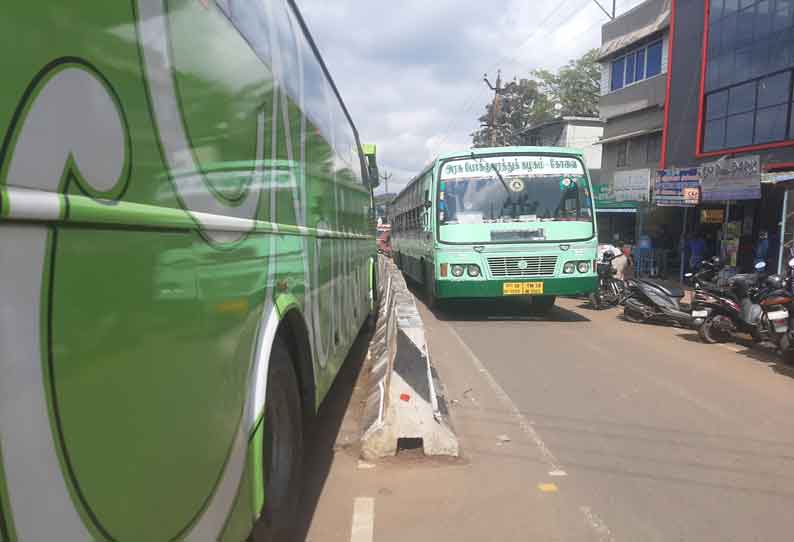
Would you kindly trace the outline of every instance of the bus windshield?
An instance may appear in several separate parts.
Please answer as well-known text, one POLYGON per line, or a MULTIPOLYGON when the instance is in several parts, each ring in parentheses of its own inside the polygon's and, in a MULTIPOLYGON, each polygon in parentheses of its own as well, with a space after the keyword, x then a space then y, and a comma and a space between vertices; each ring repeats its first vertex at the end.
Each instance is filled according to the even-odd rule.
POLYGON ((439 222, 444 225, 463 224, 477 224, 499 222, 519 222, 592 221, 592 213, 589 188, 582 164, 578 159, 541 156, 512 156, 466 159, 446 162, 442 169, 439 185, 439 222))

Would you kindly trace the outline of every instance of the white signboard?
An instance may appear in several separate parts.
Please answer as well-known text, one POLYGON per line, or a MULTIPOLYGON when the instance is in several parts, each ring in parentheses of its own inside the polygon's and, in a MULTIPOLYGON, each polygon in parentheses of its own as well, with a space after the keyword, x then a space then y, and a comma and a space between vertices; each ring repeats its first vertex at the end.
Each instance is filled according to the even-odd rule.
POLYGON ((761 178, 760 160, 758 155, 729 159, 708 163, 702 165, 702 201, 721 201, 751 199, 759 199, 761 195, 760 183, 761 178))
POLYGON ((613 186, 616 202, 648 202, 650 189, 650 169, 637 169, 639 170, 619 171, 614 173, 613 182, 613 186))
POLYGON ((445 180, 452 180, 461 178, 484 177, 491 177, 496 178, 494 167, 503 177, 520 176, 565 175, 583 175, 585 171, 580 160, 574 158, 543 156, 505 156, 501 157, 489 157, 470 159, 452 160, 445 163, 441 173, 441 178, 445 180))

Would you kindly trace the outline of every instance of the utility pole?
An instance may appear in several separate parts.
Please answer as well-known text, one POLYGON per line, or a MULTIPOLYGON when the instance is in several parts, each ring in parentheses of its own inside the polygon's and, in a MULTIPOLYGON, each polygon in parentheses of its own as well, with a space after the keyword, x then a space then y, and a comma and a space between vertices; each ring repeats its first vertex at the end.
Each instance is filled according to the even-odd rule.
POLYGON ((487 86, 494 92, 494 96, 490 110, 490 118, 489 123, 491 131, 490 136, 490 147, 496 147, 496 124, 501 108, 501 94, 503 90, 501 84, 501 70, 498 70, 495 86, 491 84, 486 73, 483 78, 487 86))
POLYGON ((392 177, 392 173, 385 173, 380 176, 380 177, 384 182, 385 193, 387 194, 389 193, 388 184, 389 179, 392 177))

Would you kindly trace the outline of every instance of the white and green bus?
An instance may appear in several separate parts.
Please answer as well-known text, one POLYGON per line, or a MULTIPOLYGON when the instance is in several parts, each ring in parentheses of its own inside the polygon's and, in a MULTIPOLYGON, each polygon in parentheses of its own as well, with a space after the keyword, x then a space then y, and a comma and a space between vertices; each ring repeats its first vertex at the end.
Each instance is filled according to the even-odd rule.
POLYGON ((372 261, 375 249, 369 165, 350 117, 293 0, 134 0, 121 2, 49 1, 7 3, 0 24, 6 44, 0 93, 0 542, 152 541, 242 541, 254 536, 283 541, 296 512, 302 465, 304 422, 314 416, 372 308, 372 261))
POLYGON ((500 298, 504 296, 531 296, 533 309, 544 313, 553 306, 557 295, 588 294, 598 286, 594 266, 597 250, 596 227, 590 180, 581 152, 571 149, 544 147, 504 147, 475 149, 442 155, 435 159, 399 193, 392 204, 393 228, 392 239, 394 258, 404 273, 424 287, 429 302, 459 298, 500 298))

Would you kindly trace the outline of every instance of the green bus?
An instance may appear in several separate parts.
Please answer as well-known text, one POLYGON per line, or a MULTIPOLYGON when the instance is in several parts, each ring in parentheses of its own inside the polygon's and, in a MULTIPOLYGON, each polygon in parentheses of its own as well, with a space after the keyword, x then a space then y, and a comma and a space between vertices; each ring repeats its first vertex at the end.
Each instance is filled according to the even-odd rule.
POLYGON ((547 147, 503 147, 475 149, 445 154, 435 159, 399 193, 392 204, 393 228, 392 239, 394 258, 405 274, 423 286, 428 302, 459 298, 499 298, 505 296, 532 296, 533 311, 546 312, 554 305, 556 296, 590 293, 598 286, 594 266, 597 250, 596 227, 590 179, 581 152, 571 149, 547 147))
POLYGON ((373 157, 364 155, 355 126, 293 0, 136 0, 116 2, 50 0, 7 4, 0 30, 13 49, 5 51, 0 89, 0 182, 0 542, 90 541, 233 541, 286 538, 298 507, 305 424, 317 411, 373 306, 374 226, 372 212, 373 157))

